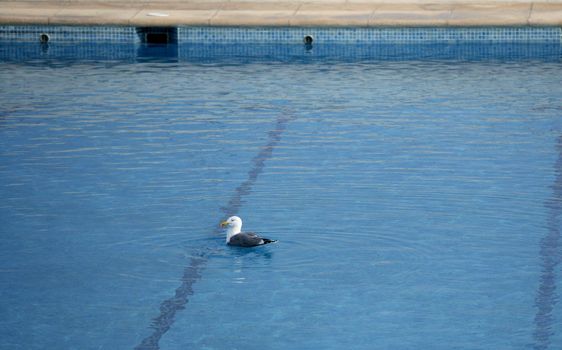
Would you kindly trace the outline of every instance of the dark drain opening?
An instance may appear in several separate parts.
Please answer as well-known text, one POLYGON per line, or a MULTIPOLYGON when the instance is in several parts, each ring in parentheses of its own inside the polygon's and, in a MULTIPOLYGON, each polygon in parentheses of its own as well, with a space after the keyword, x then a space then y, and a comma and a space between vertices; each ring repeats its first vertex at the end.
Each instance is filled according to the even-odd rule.
POLYGON ((169 37, 168 33, 146 33, 145 39, 146 43, 153 44, 168 44, 169 42, 169 37))
POLYGON ((149 44, 155 44, 159 45, 166 44, 177 44, 177 28, 173 27, 139 27, 136 28, 139 38, 142 43, 149 44))

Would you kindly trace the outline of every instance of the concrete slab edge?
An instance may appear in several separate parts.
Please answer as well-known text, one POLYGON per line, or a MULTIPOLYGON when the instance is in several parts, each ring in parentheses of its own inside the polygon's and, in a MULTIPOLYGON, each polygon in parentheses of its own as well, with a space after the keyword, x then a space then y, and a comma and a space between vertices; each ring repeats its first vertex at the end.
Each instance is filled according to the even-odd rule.
POLYGON ((538 2, 494 3, 428 3, 396 4, 371 2, 361 3, 328 3, 268 2, 264 3, 252 2, 213 2, 209 3, 191 2, 168 4, 129 3, 125 4, 91 3, 72 3, 56 1, 32 2, 0 1, 0 25, 36 25, 119 26, 220 26, 243 27, 438 27, 527 26, 562 26, 562 3, 538 2))

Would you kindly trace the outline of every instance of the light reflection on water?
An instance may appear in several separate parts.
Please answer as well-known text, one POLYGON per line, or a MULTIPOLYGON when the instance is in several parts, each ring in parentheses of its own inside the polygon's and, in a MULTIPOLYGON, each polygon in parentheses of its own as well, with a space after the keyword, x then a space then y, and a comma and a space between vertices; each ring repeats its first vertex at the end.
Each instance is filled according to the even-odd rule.
POLYGON ((173 296, 191 263, 205 257, 185 305, 176 306, 175 318, 160 340, 161 349, 207 348, 306 349, 352 347, 356 349, 387 348, 477 349, 541 347, 562 344, 556 292, 543 296, 558 269, 543 246, 555 236, 552 207, 545 207, 557 178, 558 140, 562 130, 560 56, 481 57, 404 60, 364 56, 362 61, 339 57, 325 59, 319 49, 315 55, 266 60, 242 56, 227 65, 224 57, 153 59, 149 56, 109 60, 76 59, 71 56, 35 58, 25 63, 7 59, 0 67, 0 216, 2 271, 2 347, 29 349, 93 348, 132 349, 154 331, 148 327, 161 312, 161 304, 173 296), (260 250, 230 249, 215 225, 234 207, 244 219, 245 227, 281 241, 260 250), (287 118, 282 131, 275 135, 280 119, 287 118))

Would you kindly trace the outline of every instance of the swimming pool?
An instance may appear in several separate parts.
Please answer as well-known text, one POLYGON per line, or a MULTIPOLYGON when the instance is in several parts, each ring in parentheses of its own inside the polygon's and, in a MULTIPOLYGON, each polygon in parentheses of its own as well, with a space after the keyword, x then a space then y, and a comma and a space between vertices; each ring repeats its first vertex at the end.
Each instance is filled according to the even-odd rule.
POLYGON ((562 346, 562 313, 559 302, 562 133, 562 65, 560 45, 320 45, 308 49, 300 45, 229 45, 155 46, 108 44, 44 45, 22 43, 0 45, 0 163, 1 349, 438 349, 555 349, 562 346), (278 244, 251 250, 228 248, 218 227, 220 220, 237 212, 244 220, 244 227, 279 240, 278 244))

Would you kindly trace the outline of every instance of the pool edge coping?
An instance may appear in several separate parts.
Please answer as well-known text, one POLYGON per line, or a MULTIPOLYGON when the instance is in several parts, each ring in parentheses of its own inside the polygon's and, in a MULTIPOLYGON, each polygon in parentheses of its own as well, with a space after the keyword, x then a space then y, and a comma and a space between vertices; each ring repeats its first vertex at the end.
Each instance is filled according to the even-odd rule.
POLYGON ((390 3, 379 0, 360 2, 312 2, 283 0, 286 2, 226 1, 206 2, 195 0, 180 3, 176 2, 160 3, 134 2, 98 2, 46 1, 34 2, 1 0, 0 5, 0 25, 54 25, 77 26, 143 26, 147 27, 176 26, 242 27, 441 27, 562 26, 562 2, 527 1, 517 2, 432 2, 390 3))

